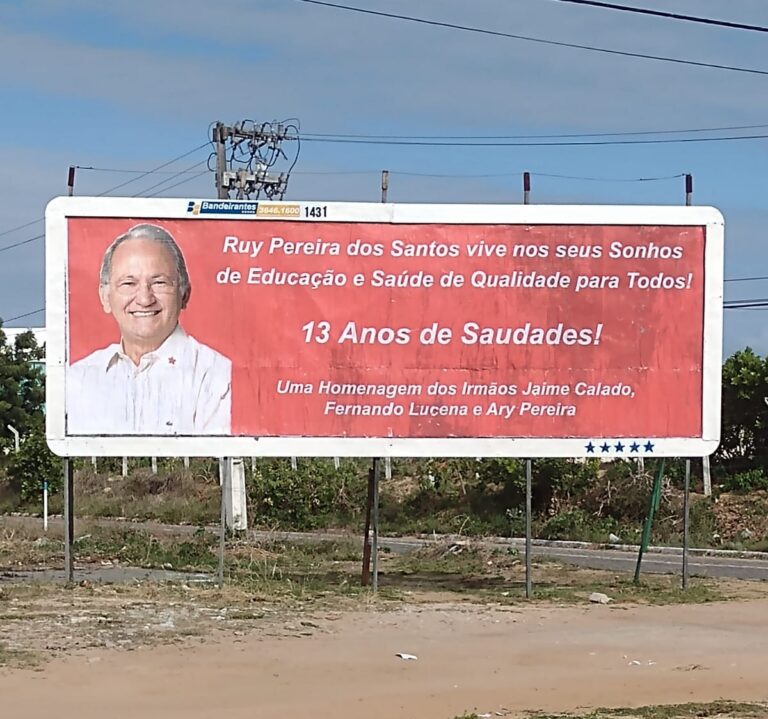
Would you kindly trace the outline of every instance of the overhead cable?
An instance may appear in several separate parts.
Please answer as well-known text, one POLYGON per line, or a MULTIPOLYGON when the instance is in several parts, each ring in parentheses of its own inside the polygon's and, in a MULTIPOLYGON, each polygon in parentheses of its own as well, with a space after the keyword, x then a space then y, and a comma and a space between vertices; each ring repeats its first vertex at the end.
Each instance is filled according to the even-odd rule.
POLYGON ((763 26, 720 20, 697 16, 693 16, 677 13, 634 7, 595 0, 555 0, 560 2, 597 7, 606 9, 633 13, 704 24, 728 28, 764 32, 768 32, 768 27, 763 26))
POLYGON ((348 144, 383 145, 449 147, 541 147, 635 145, 641 145, 712 142, 753 140, 768 139, 768 134, 756 134, 754 135, 745 135, 718 137, 706 137, 663 139, 589 141, 579 142, 570 141, 560 142, 552 142, 462 141, 442 140, 438 141, 386 140, 350 139, 334 138, 319 138, 305 137, 304 142, 348 144))
POLYGON ((768 70, 689 60, 678 58, 618 50, 521 35, 454 23, 433 20, 411 16, 374 10, 320 0, 297 0, 298 2, 380 17, 457 30, 552 46, 583 50, 616 56, 620 56, 679 64, 683 65, 760 75, 768 75, 768 70))
POLYGON ((567 139, 601 137, 652 135, 685 134, 712 132, 723 132, 730 131, 768 128, 768 124, 755 124, 751 125, 742 125, 696 128, 636 131, 578 133, 505 135, 388 135, 325 133, 304 133, 303 138, 349 138, 372 139, 446 140, 501 140, 524 139, 567 139))

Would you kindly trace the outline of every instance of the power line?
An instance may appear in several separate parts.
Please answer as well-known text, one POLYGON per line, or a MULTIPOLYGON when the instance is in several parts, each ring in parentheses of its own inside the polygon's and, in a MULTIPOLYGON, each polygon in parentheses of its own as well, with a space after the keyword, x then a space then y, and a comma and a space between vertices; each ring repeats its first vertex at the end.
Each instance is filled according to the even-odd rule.
POLYGON ((747 309, 768 308, 768 300, 759 300, 752 302, 748 302, 740 304, 724 304, 724 309, 747 309))
POLYGON ((496 141, 492 142, 474 141, 457 141, 387 140, 315 138, 305 137, 304 142, 348 144, 387 145, 434 147, 540 147, 640 145, 686 143, 750 140, 768 139, 768 134, 758 134, 756 135, 746 135, 704 138, 647 139, 643 140, 612 140, 575 142, 571 141, 561 142, 518 142, 496 141))
POLYGON ((17 226, 4 231, 0 232, 0 237, 14 232, 25 228, 40 222, 43 221, 43 218, 39 218, 37 219, 17 226))
POLYGON ((372 10, 320 0, 297 0, 298 2, 376 16, 463 31, 541 44, 589 51, 612 55, 659 61, 692 66, 761 75, 768 75, 768 71, 714 63, 708 63, 677 58, 610 49, 593 46, 570 43, 508 33, 470 26, 372 10))
POLYGON ((710 132, 720 132, 740 130, 768 128, 768 124, 728 126, 717 127, 680 129, 591 133, 541 134, 507 135, 378 135, 356 134, 312 133, 304 133, 302 138, 349 138, 372 139, 446 140, 501 140, 524 139, 555 139, 630 136, 650 135, 687 134, 710 132))
POLYGON ((3 319, 3 322, 10 322, 28 317, 45 311, 45 307, 29 312, 25 313, 9 318, 3 319))
POLYGON ((753 281, 768 280, 768 276, 756 276, 752 277, 727 278, 723 281, 728 282, 742 282, 753 281))
MULTIPOLYGON (((189 172, 203 164, 207 164, 207 159, 193 164, 184 170, 183 170, 171 175, 143 190, 139 193, 132 196, 135 197, 146 196, 151 197, 152 195, 145 194, 181 176, 189 173, 189 172)), ((184 180, 185 182, 193 179, 201 174, 208 172, 207 169, 201 172, 199 170, 193 177, 189 177, 184 180)), ((164 191, 177 185, 172 185, 162 190, 164 191)))
MULTIPOLYGON (((539 139, 571 139, 601 137, 618 137, 705 133, 760 129, 768 128, 768 124, 758 124, 721 126, 713 127, 607 132, 540 134, 498 135, 405 135, 395 134, 387 135, 356 133, 303 133, 301 138, 334 139, 409 140, 490 140, 539 139)), ((76 165, 77 169, 96 172, 131 174, 142 175, 157 174, 178 175, 185 173, 196 174, 190 171, 128 169, 124 168, 84 166, 76 165)))
POLYGON ((157 192, 146 196, 147 197, 155 197, 159 194, 191 181, 203 175, 208 174, 209 171, 207 169, 202 171, 191 177, 185 178, 176 183, 161 189, 157 192))
POLYGON ((103 196, 122 188, 141 179, 146 176, 154 173, 200 150, 209 146, 209 142, 208 141, 168 161, 161 164, 126 181, 104 191, 97 196, 103 196))
POLYGON ((176 172, 172 170, 145 170, 137 169, 115 168, 104 168, 100 167, 75 165, 76 169, 81 170, 97 172, 115 173, 120 174, 140 174, 179 175, 190 171, 182 171, 176 172))
POLYGON ((556 1, 574 4, 593 6, 601 8, 654 16, 735 29, 739 29, 763 32, 768 32, 768 27, 713 19, 676 13, 633 7, 606 2, 602 2, 595 0, 558 0, 556 1))
POLYGON ((729 307, 752 306, 756 304, 759 305, 763 303, 768 304, 768 298, 744 298, 742 299, 730 300, 724 301, 724 306, 729 307))
POLYGON ((40 234, 33 237, 6 246, 0 247, 0 252, 2 252, 16 248, 30 243, 37 240, 44 238, 45 234, 40 234))

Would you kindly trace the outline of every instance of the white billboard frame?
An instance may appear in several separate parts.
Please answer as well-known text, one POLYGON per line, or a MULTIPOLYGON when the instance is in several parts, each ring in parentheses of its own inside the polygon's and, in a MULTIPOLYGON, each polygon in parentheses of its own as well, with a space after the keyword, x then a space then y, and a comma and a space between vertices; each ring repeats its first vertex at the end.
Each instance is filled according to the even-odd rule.
POLYGON ((599 447, 588 448, 596 439, 612 445, 627 443, 624 451, 611 451, 610 458, 668 456, 707 456, 717 448, 720 436, 723 296, 724 220, 719 210, 709 206, 421 204, 350 203, 317 201, 280 202, 86 197, 61 197, 53 199, 46 208, 46 322, 47 336, 46 367, 46 435, 50 449, 60 456, 227 456, 516 457, 600 457, 599 447), (239 221, 332 222, 363 222, 397 224, 461 224, 667 226, 697 226, 705 229, 702 382, 702 437, 645 437, 639 450, 631 451, 626 437, 597 437, 587 442, 584 437, 473 437, 414 438, 408 437, 317 437, 295 436, 269 437, 215 436, 78 436, 65 434, 65 376, 68 357, 68 221, 69 217, 153 219, 235 219, 239 221), (239 214, 248 204, 268 209, 264 214, 239 214), (204 216, 198 213, 201 206, 206 209, 204 216))

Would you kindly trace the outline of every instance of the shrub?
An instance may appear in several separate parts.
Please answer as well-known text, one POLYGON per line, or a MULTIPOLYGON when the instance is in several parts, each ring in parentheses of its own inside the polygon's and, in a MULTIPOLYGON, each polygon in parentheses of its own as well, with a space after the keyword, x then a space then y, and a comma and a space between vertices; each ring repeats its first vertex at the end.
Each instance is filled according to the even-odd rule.
POLYGON ((743 493, 758 490, 768 490, 768 478, 761 467, 752 469, 727 476, 721 484, 722 490, 728 492, 743 493))
POLYGON ((326 526, 334 519, 344 522, 359 514, 365 505, 365 495, 367 484, 367 472, 354 461, 344 461, 337 471, 330 460, 299 460, 296 470, 292 469, 290 461, 277 459, 258 459, 254 470, 248 470, 246 478, 247 490, 254 519, 252 523, 258 525, 277 525, 299 530, 326 526))
POLYGON ((7 475, 13 488, 24 502, 41 498, 43 483, 47 481, 50 494, 60 492, 62 485, 62 461, 50 451, 44 438, 40 432, 34 431, 25 437, 20 446, 19 452, 12 454, 7 467, 7 475))

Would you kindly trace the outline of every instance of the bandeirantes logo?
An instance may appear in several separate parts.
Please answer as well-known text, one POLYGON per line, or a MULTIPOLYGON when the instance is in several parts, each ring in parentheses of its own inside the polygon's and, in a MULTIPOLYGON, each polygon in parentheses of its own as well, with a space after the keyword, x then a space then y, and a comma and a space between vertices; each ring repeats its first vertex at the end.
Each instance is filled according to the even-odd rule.
POLYGON ((210 200, 197 201, 188 201, 187 212, 194 215, 207 214, 251 215, 256 215, 259 203, 252 201, 210 200))

